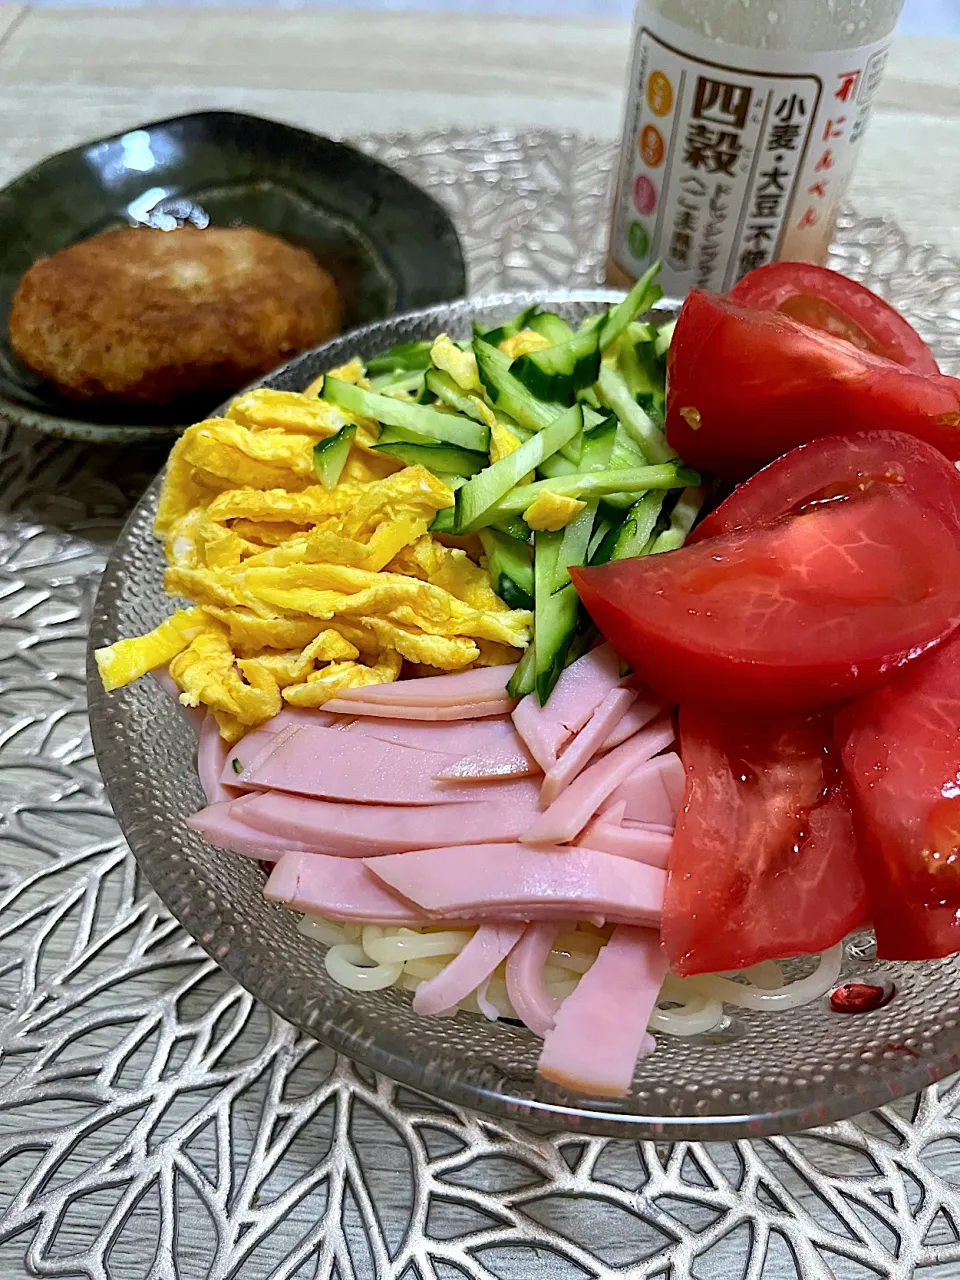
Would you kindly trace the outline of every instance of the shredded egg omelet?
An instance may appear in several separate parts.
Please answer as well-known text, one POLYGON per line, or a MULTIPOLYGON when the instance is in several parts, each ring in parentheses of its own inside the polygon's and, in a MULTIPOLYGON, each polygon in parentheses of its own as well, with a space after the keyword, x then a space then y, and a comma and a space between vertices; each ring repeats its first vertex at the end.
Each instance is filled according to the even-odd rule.
POLYGON ((192 602, 144 637, 120 640, 95 654, 106 689, 118 688, 163 665, 168 667, 184 705, 208 707, 230 743, 277 714, 284 703, 314 708, 354 687, 397 680, 406 662, 423 674, 514 662, 531 640, 532 613, 510 609, 494 592, 475 537, 455 538, 427 533, 437 512, 454 504, 453 491, 423 466, 407 466, 374 450, 380 428, 316 397, 316 385, 305 394, 259 389, 238 396, 225 416, 192 425, 172 449, 154 527, 166 546, 166 593, 192 602), (352 422, 358 429, 339 483, 329 489, 318 483, 313 461, 313 445, 352 422))

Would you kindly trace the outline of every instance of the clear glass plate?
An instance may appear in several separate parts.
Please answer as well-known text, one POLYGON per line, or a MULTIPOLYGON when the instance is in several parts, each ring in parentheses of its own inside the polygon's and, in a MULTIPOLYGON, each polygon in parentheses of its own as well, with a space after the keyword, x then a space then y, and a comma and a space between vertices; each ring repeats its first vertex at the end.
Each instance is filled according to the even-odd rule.
MULTIPOLYGON (((535 1070, 540 1041, 524 1028, 461 1013, 454 1018, 422 1019, 413 1014, 408 993, 392 989, 363 995, 342 989, 326 975, 321 946, 296 932, 297 916, 263 900, 264 874, 255 862, 207 846, 184 822, 204 803, 194 765, 193 731, 152 680, 106 695, 88 658, 89 712, 97 757, 117 818, 141 867, 169 909, 205 950, 243 986, 292 1023, 365 1065, 437 1097, 534 1126, 624 1137, 710 1140, 790 1131, 852 1115, 917 1090, 960 1066, 960 959, 877 966, 868 934, 847 941, 842 977, 856 980, 893 979, 897 992, 885 1007, 859 1016, 832 1013, 825 999, 783 1014, 736 1011, 716 1033, 685 1040, 659 1036, 656 1053, 639 1064, 627 1099, 600 1101, 566 1094, 538 1079, 535 1070)), ((492 325, 536 301, 576 322, 619 295, 597 291, 514 294, 446 304, 373 324, 304 355, 264 379, 265 386, 301 390, 319 373, 356 355, 368 357, 396 342, 431 337, 442 330, 457 338, 469 337, 473 320, 492 325)), ((163 554, 151 528, 159 489, 157 479, 134 510, 110 558, 96 601, 89 650, 154 627, 171 609, 162 592, 163 554)))

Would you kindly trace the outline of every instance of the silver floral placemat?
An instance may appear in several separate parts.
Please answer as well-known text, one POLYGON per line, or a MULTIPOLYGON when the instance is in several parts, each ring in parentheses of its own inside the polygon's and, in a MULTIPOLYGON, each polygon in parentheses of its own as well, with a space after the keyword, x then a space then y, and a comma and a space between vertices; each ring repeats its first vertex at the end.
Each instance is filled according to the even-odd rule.
MULTIPOLYGON (((664 1276, 759 1280, 877 1277, 960 1277, 960 1086, 951 1081, 876 1113, 791 1138, 723 1144, 628 1143, 561 1134, 548 1139, 449 1109, 355 1068, 293 1030, 231 983, 169 917, 138 874, 103 795, 89 742, 84 698, 84 636, 100 570, 124 516, 162 460, 162 450, 83 448, 0 427, 0 1276, 135 1278, 430 1280, 664 1276)), ((514 286, 593 284, 601 273, 612 149, 568 134, 491 132, 362 139, 361 144, 401 169, 448 205, 463 235, 474 291, 514 286)), ((901 305, 935 344, 946 368, 960 372, 960 263, 908 243, 894 225, 847 215, 833 260, 901 305)))

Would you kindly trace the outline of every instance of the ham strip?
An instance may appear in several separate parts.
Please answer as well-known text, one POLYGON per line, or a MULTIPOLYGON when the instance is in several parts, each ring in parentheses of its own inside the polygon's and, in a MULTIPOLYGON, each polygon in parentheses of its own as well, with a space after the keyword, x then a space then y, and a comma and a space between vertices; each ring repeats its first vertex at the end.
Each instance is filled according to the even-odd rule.
POLYGON ((642 862, 650 866, 666 869, 673 840, 672 832, 655 831, 635 825, 622 825, 625 803, 621 802, 592 821, 578 837, 578 842, 582 847, 593 848, 620 857, 642 862))
POLYGON ((515 669, 515 665, 485 667, 459 673, 417 678, 392 683, 374 684, 351 689, 348 696, 349 700, 377 706, 384 704, 431 707, 456 706, 487 701, 500 701, 506 699, 505 688, 515 669))
POLYGON ((564 744, 585 725, 607 694, 620 685, 620 660, 609 645, 601 645, 579 658, 562 672, 545 707, 540 706, 535 694, 527 695, 518 705, 512 715, 519 733, 546 774, 554 765, 564 744))
POLYGON ((491 746, 464 757, 451 766, 434 775, 437 780, 468 780, 481 781, 502 778, 531 776, 539 773, 539 768, 518 736, 514 734, 514 741, 491 746))
POLYGON ((245 824, 242 817, 242 808, 248 798, 242 796, 240 799, 213 804, 187 819, 187 826, 196 832, 210 844, 241 855, 265 861, 275 861, 287 851, 304 847, 275 833, 260 831, 245 824))
POLYGON ((546 987, 544 969, 558 931, 557 923, 548 922, 528 925, 522 937, 508 957, 506 969, 506 983, 509 999, 518 1017, 536 1034, 542 1037, 552 1028, 559 1001, 550 995, 546 987))
POLYGON ((652 1052, 655 1044, 647 1029, 667 968, 656 931, 619 926, 599 952, 599 956, 557 1013, 554 1027, 546 1035, 539 1062, 540 1074, 563 1088, 602 1097, 623 1097, 628 1093, 638 1059, 652 1052))
POLYGON ((501 962, 511 953, 524 931, 524 924, 482 925, 465 946, 436 977, 420 983, 414 994, 413 1007, 415 1012, 422 1015, 438 1015, 456 1007, 459 1002, 487 981, 501 962))
MULTIPOLYGON (((343 857, 370 857, 434 847, 515 840, 539 812, 538 789, 533 781, 513 788, 510 803, 482 800, 455 805, 394 807, 366 806, 311 799, 274 792, 258 793, 245 797, 244 820, 251 827, 271 833, 293 845, 343 857)), ((477 793, 481 798, 485 789, 478 787, 477 793)))
POLYGON ((228 758, 233 754, 230 746, 221 738, 216 720, 208 712, 200 731, 197 752, 197 772, 208 805, 225 802, 238 797, 239 791, 227 782, 228 758))
POLYGON ((620 923, 657 925, 660 917, 665 881, 663 871, 594 850, 556 846, 534 850, 522 844, 501 843, 429 849, 370 859, 363 863, 378 879, 409 902, 436 918, 487 920, 573 920, 593 917, 620 923))
POLYGON ((523 842, 530 844, 551 844, 569 842, 584 828, 613 790, 639 766, 670 745, 675 737, 671 719, 665 716, 591 765, 571 783, 522 836, 523 842))
POLYGON ((561 756, 546 774, 541 790, 541 801, 546 806, 552 803, 566 786, 585 768, 600 749, 612 730, 637 699, 637 692, 619 686, 609 692, 594 712, 590 719, 564 750, 561 756))
POLYGON ((663 703, 657 700, 650 690, 644 687, 639 690, 637 700, 614 727, 600 748, 601 751, 608 751, 634 735, 665 710, 663 703))
POLYGON ((347 922, 391 924, 423 924, 426 915, 399 899, 367 872, 360 861, 302 852, 291 852, 283 855, 274 867, 264 889, 265 896, 298 911, 318 914, 330 919, 347 922))
MULTIPOLYGON (((376 704, 377 717, 417 720, 435 720, 446 721, 467 720, 509 714, 514 706, 514 701, 503 699, 459 704, 450 706, 402 705, 383 703, 376 704)), ((352 716, 363 716, 369 714, 374 705, 353 699, 354 690, 350 690, 351 696, 333 699, 324 704, 328 712, 352 716)))
POLYGON ((611 795, 611 801, 626 805, 622 821, 674 827, 679 806, 677 799, 677 782, 682 796, 684 772, 679 756, 672 752, 657 757, 636 769, 611 795))
MULTIPOLYGON (((434 781, 433 775, 456 762, 456 756, 386 743, 333 729, 319 728, 293 728, 267 737, 267 747, 238 774, 233 774, 235 784, 245 789, 275 790, 362 804, 411 805, 460 803, 478 798, 475 786, 434 781)), ((484 798, 510 800, 510 782, 492 785, 484 798)))

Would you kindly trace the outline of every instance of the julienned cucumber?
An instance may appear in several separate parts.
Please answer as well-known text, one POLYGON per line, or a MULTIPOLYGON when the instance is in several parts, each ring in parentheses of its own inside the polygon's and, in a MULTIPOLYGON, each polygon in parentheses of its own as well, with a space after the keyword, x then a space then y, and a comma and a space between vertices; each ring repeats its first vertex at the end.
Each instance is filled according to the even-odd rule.
POLYGON ((593 385, 599 373, 600 367, 599 328, 577 332, 563 343, 519 356, 510 366, 510 372, 539 399, 566 404, 571 403, 577 392, 593 385))
POLYGON ((510 698, 519 699, 533 692, 535 687, 535 645, 532 641, 525 651, 512 676, 506 686, 506 692, 510 698))
POLYGON ((432 342, 424 340, 398 344, 381 354, 366 361, 366 371, 369 377, 399 371, 411 372, 427 370, 431 365, 431 356, 432 342))
POLYGON ((698 482, 698 477, 687 469, 666 464, 658 466, 575 474, 515 487, 486 511, 480 519, 486 524, 512 514, 521 514, 546 491, 562 496, 585 499, 598 498, 625 491, 639 494, 651 489, 664 490, 682 488, 698 482))
POLYGON ((507 339, 528 328, 539 307, 535 304, 499 326, 486 331, 484 331, 474 323, 474 337, 481 339, 495 347, 507 339))
POLYGON ((317 443, 313 449, 313 461, 315 473, 323 486, 327 488, 334 488, 338 483, 349 456, 356 434, 357 428, 353 423, 342 427, 333 435, 317 443))
POLYGON ((327 376, 323 383, 322 398, 352 413, 390 426, 397 432, 409 435, 411 443, 445 443, 480 452, 487 452, 489 445, 489 427, 456 414, 441 412, 428 406, 400 401, 327 376))
POLYGON ((653 282, 661 267, 659 260, 639 279, 623 300, 608 312, 600 327, 599 346, 601 350, 605 350, 622 335, 630 323, 662 297, 662 289, 653 282))
POLYGON ((425 377, 425 386, 438 400, 459 412, 481 423, 485 421, 482 412, 476 403, 459 387, 448 373, 435 369, 429 369, 425 377))
POLYGON ((450 445, 420 445, 404 443, 388 443, 375 446, 376 451, 396 458, 408 465, 422 465, 435 474, 442 473, 471 478, 489 465, 488 455, 450 445))
MULTIPOLYGON (((485 469, 458 492, 456 506, 456 531, 461 534, 489 524, 491 520, 485 518, 486 513, 514 488, 523 477, 540 465, 543 460, 556 452, 582 431, 583 415, 579 406, 573 406, 560 415, 555 421, 533 436, 512 453, 485 469)), ((515 507, 502 514, 520 514, 527 508, 515 507)))
POLYGON ((534 431, 539 431, 546 427, 562 413, 564 406, 560 404, 548 404, 539 399, 510 372, 510 358, 493 346, 481 339, 475 339, 473 345, 477 361, 480 378, 491 402, 499 409, 513 417, 520 425, 534 431))
POLYGON ((566 663, 566 657, 576 630, 579 611, 579 599, 570 580, 569 567, 585 563, 596 511, 595 504, 590 504, 559 534, 535 534, 535 572, 536 588, 534 644, 535 650, 535 687, 541 707, 546 703, 566 663), (541 573, 540 556, 541 540, 560 539, 555 551, 552 541, 544 547, 544 563, 541 573))
POLYGON ((563 344, 574 336, 574 331, 569 324, 553 312, 544 312, 531 318, 528 327, 545 338, 553 345, 563 344))
POLYGON ((664 497, 663 492, 650 492, 640 499, 627 512, 610 549, 609 560, 618 560, 637 557, 644 553, 652 536, 663 505, 664 497))
POLYGON ((658 463, 666 461, 674 456, 662 431, 635 401, 623 377, 616 369, 604 364, 601 368, 597 385, 603 401, 616 415, 624 428, 649 460, 658 463))
POLYGON ((534 604, 534 574, 527 545, 492 529, 484 529, 479 533, 494 590, 512 608, 532 609, 534 604))

